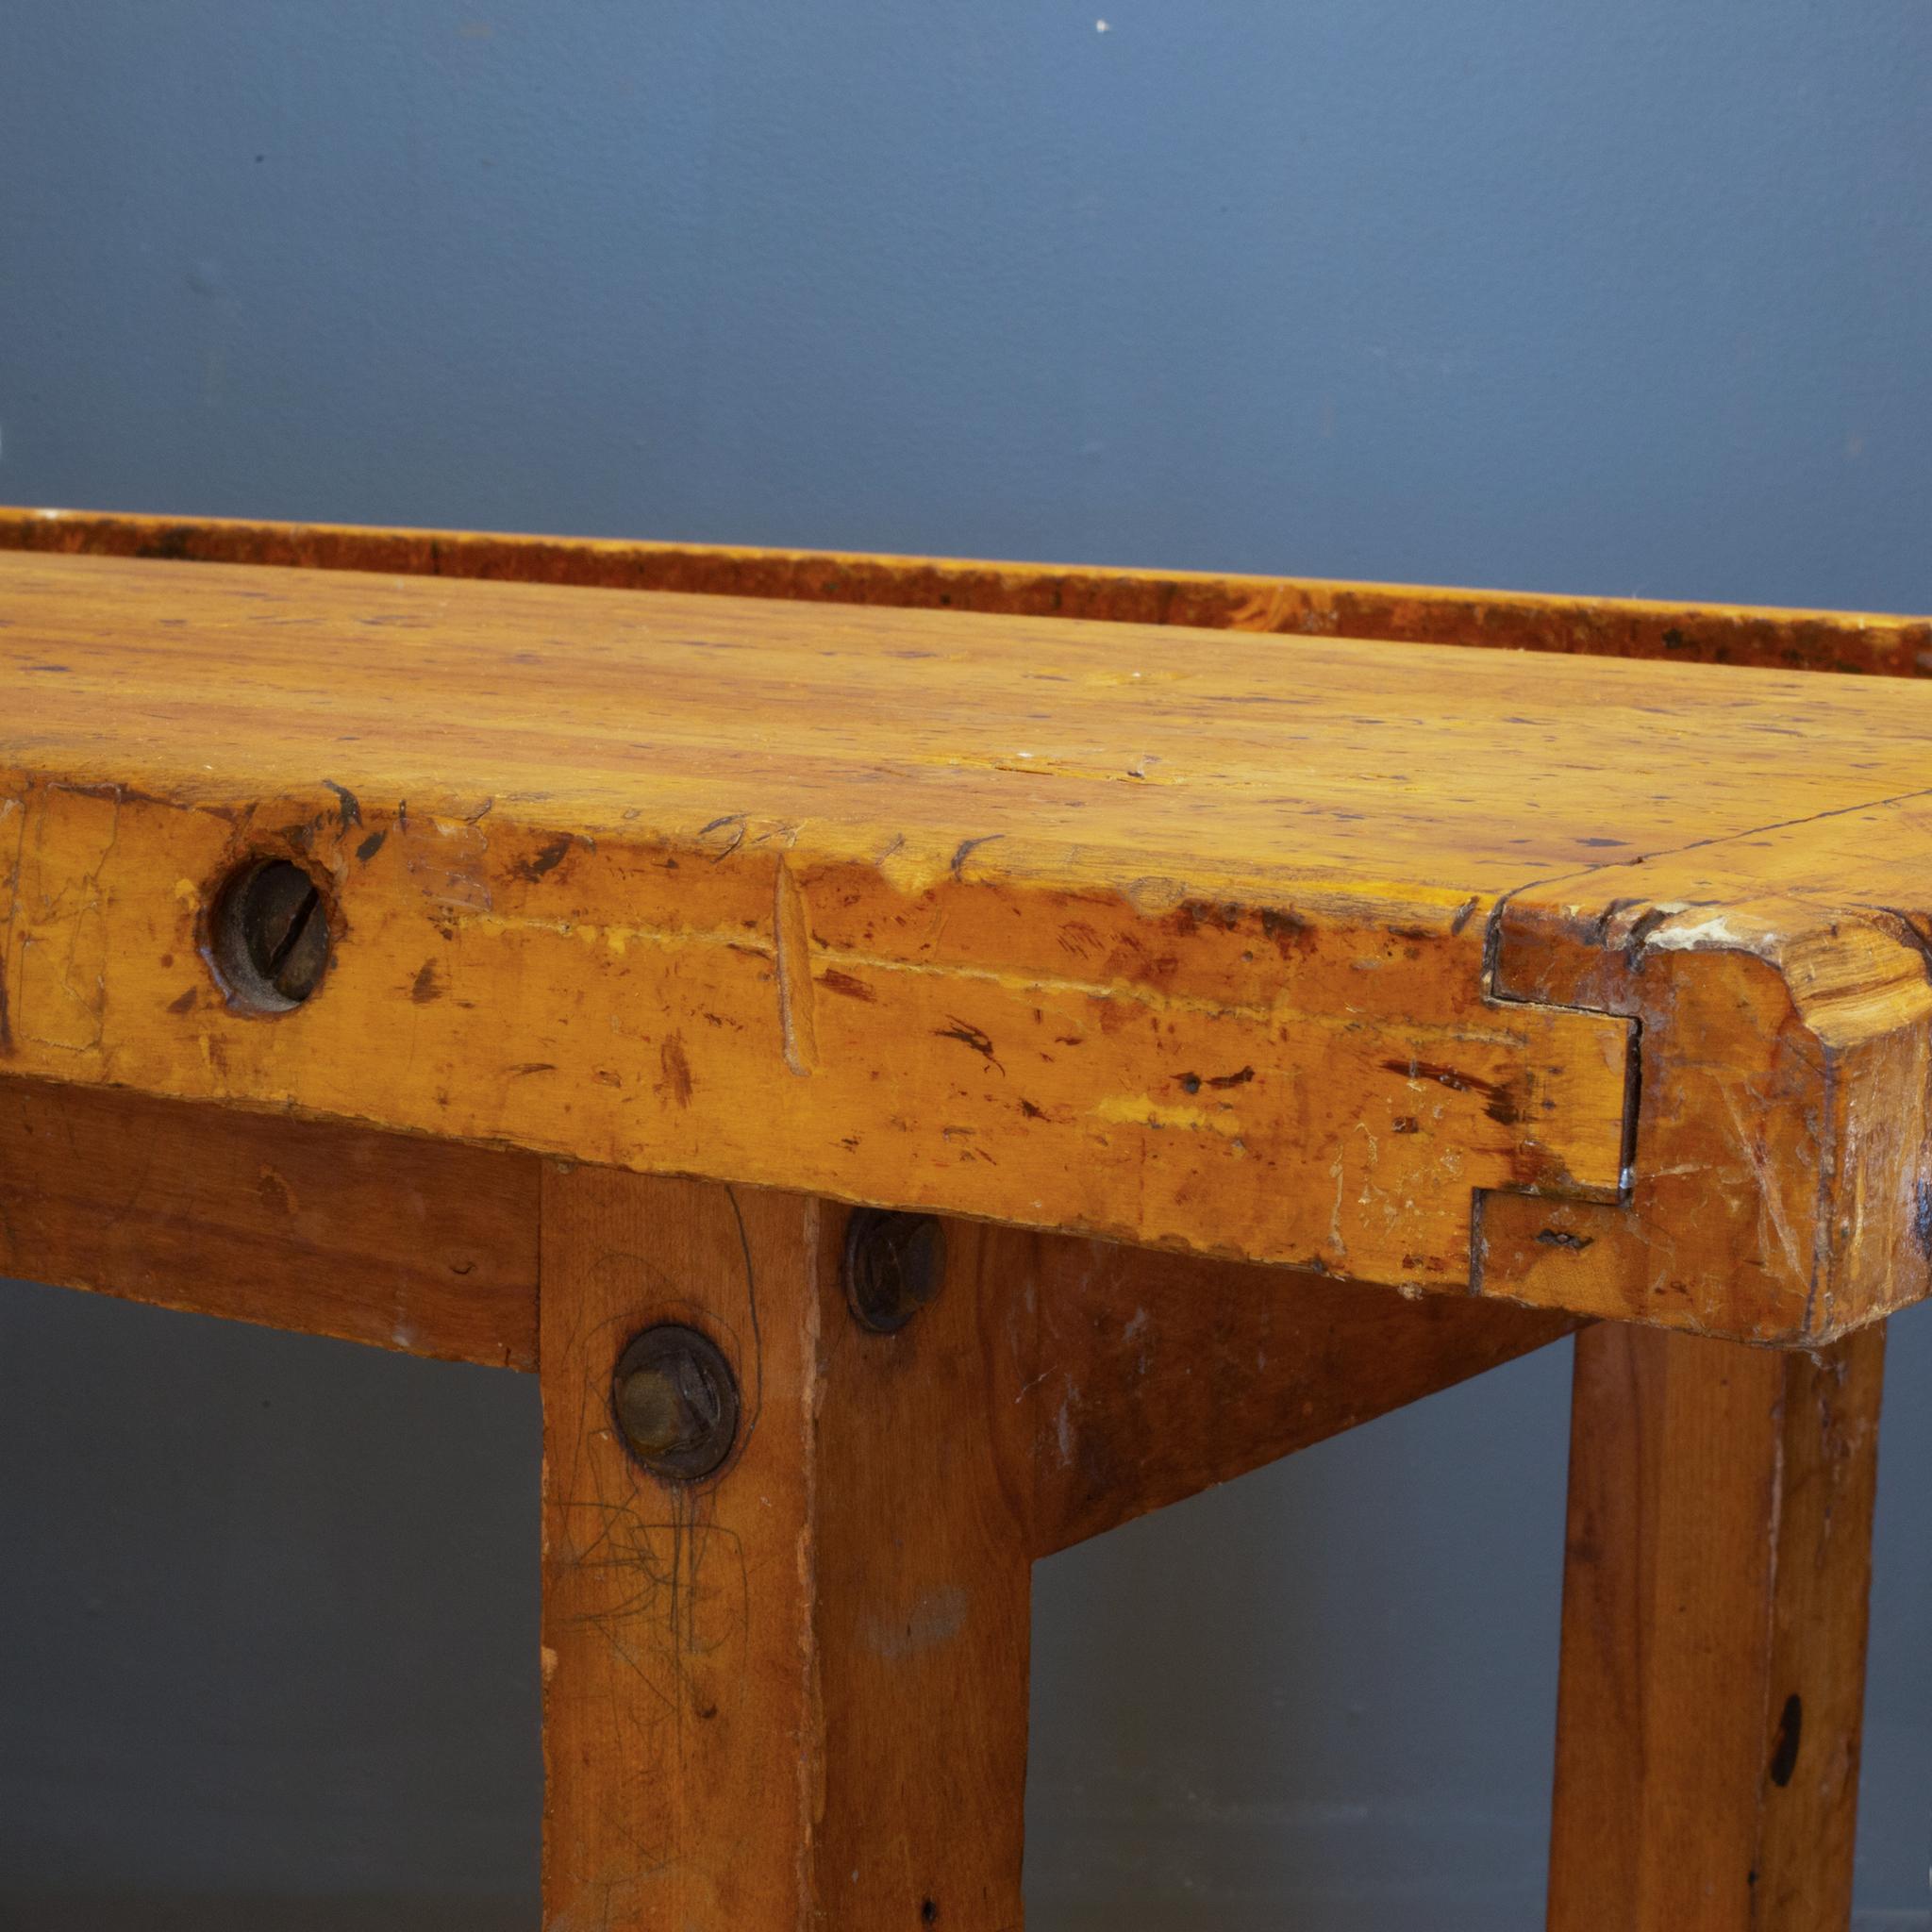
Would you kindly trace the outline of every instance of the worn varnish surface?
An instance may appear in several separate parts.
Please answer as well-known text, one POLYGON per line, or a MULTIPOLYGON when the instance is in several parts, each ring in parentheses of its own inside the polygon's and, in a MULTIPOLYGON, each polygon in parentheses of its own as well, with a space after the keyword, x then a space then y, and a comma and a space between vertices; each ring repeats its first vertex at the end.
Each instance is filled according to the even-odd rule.
POLYGON ((1867 1329, 1819 1354, 1780 1353, 1605 1323, 1577 1339, 1549 1920, 1550 1932, 1827 1932, 1849 1923, 1884 1329, 1867 1329))
POLYGON ((1228 635, 1192 655, 1172 630, 334 574, 18 556, 0 559, 0 843, 8 843, 7 1070, 302 1109, 641 1168, 691 1171, 1440 1286, 1751 1335, 1824 1334, 1925 1291, 1911 1264, 1924 1150, 1865 1130, 1923 1068, 1927 989, 1908 924, 1925 900, 1922 825, 1860 884, 1895 908, 1806 902, 1821 944, 1757 943, 1717 916, 1623 928, 1619 869, 1732 844, 1917 791, 1932 694, 1838 681, 1314 641, 1295 652, 1228 635), (198 957, 211 888, 243 855, 294 856, 325 885, 339 935, 335 965, 308 1007, 271 1021, 228 1010, 198 957), (1679 1185, 1621 1203, 1634 1018, 1644 1023, 1640 1152, 1655 1122, 1679 1185), (1824 1226, 1857 1194, 1868 1236, 1832 1277, 1786 1209, 1794 1190, 1824 1226), (1735 1280, 1699 1233, 1717 1212, 1768 1228, 1762 1269, 1735 1280), (1682 1277, 1661 1295, 1607 1265, 1628 1231, 1674 1244, 1682 1277), (1559 1219, 1592 1204, 1616 1222, 1578 1235, 1559 1219))
POLYGON ((862 1334, 845 1310, 836 1260, 843 1214, 804 1197, 588 1169, 543 1174, 542 1371, 544 1403, 545 1924, 556 1932, 741 1926, 751 1932, 910 1932, 930 1925, 1019 1932, 1029 1626, 1025 1474, 996 1435, 1013 1403, 997 1320, 1008 1285, 983 1274, 965 1229, 940 1299, 893 1338, 862 1334), (627 1459, 610 1425, 611 1369, 632 1333, 661 1320, 702 1326, 735 1363, 744 1406, 738 1452, 715 1476, 697 1486, 662 1485, 627 1459))
POLYGON ((1932 621, 1905 616, 1712 606, 1254 575, 1093 568, 623 541, 0 508, 0 547, 44 553, 242 563, 1055 617, 1308 636, 1405 641, 1596 656, 1904 676, 1932 675, 1932 621))

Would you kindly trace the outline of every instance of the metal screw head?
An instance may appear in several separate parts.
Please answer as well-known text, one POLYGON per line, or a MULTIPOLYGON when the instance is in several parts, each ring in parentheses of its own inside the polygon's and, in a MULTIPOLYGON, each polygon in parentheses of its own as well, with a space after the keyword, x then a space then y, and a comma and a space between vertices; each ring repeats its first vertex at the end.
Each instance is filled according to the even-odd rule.
POLYGON ((932 1215, 863 1208, 854 1210, 847 1224, 844 1252, 844 1283, 848 1306, 860 1324, 875 1333, 890 1334, 902 1328, 939 1294, 944 1276, 944 1238, 941 1224, 932 1215))
POLYGON ((319 888, 303 868, 283 858, 253 859, 233 874, 216 896, 212 924, 212 958, 225 991, 235 1005, 259 1012, 286 1012, 308 999, 319 984, 328 961, 330 941, 327 918, 319 888))
POLYGON ((612 1386, 612 1410, 619 1433, 633 1457, 651 1474, 667 1482, 691 1483, 712 1474, 726 1460, 735 1441, 741 1413, 737 1381, 725 1356, 707 1335, 681 1324, 661 1324, 640 1332, 627 1344, 616 1365, 612 1386))

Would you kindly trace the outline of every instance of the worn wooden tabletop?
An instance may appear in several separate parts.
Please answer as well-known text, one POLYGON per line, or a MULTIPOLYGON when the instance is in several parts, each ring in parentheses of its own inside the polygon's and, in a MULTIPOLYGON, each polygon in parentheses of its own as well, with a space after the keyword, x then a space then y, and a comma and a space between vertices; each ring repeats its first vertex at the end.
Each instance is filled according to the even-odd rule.
POLYGON ((1924 1295, 1932 1271, 1926 1018, 1932 1014, 1932 690, 1919 683, 1056 620, 192 563, 0 555, 0 1073, 301 1112, 622 1166, 758 1182, 1764 1339, 1824 1338, 1924 1295), (302 1004, 269 1012, 222 962, 224 891, 269 858, 306 873, 330 940, 326 972, 302 1004))
POLYGON ((1553 1932, 1818 1932, 1848 1924, 1884 1316, 1932 1287, 1932 635, 1922 621, 654 545, 0 511, 0 1271, 541 1375, 546 1923, 556 1927, 1020 1925, 1032 1560, 1577 1331, 1549 1920, 1553 1932))

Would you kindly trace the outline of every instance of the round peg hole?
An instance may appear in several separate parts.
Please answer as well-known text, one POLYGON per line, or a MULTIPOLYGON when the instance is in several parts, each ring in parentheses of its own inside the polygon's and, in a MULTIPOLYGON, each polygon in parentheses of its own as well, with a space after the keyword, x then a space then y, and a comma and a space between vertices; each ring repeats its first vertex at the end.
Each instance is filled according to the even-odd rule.
POLYGON ((326 911, 319 887, 303 868, 284 858, 252 860, 234 874, 217 895, 212 924, 212 961, 224 991, 233 1005, 260 1013, 283 1013, 302 1004, 314 992, 326 968, 331 948, 326 911))

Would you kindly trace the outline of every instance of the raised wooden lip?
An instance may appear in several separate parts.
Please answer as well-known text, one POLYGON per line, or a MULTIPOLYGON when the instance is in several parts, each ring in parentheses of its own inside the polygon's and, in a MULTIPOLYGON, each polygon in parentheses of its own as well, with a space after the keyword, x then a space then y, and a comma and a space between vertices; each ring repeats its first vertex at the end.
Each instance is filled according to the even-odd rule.
POLYGON ((497 533, 0 507, 0 550, 218 562, 896 607, 1173 625, 1278 634, 1416 642, 1912 677, 1932 675, 1932 618, 1299 578, 497 533))

